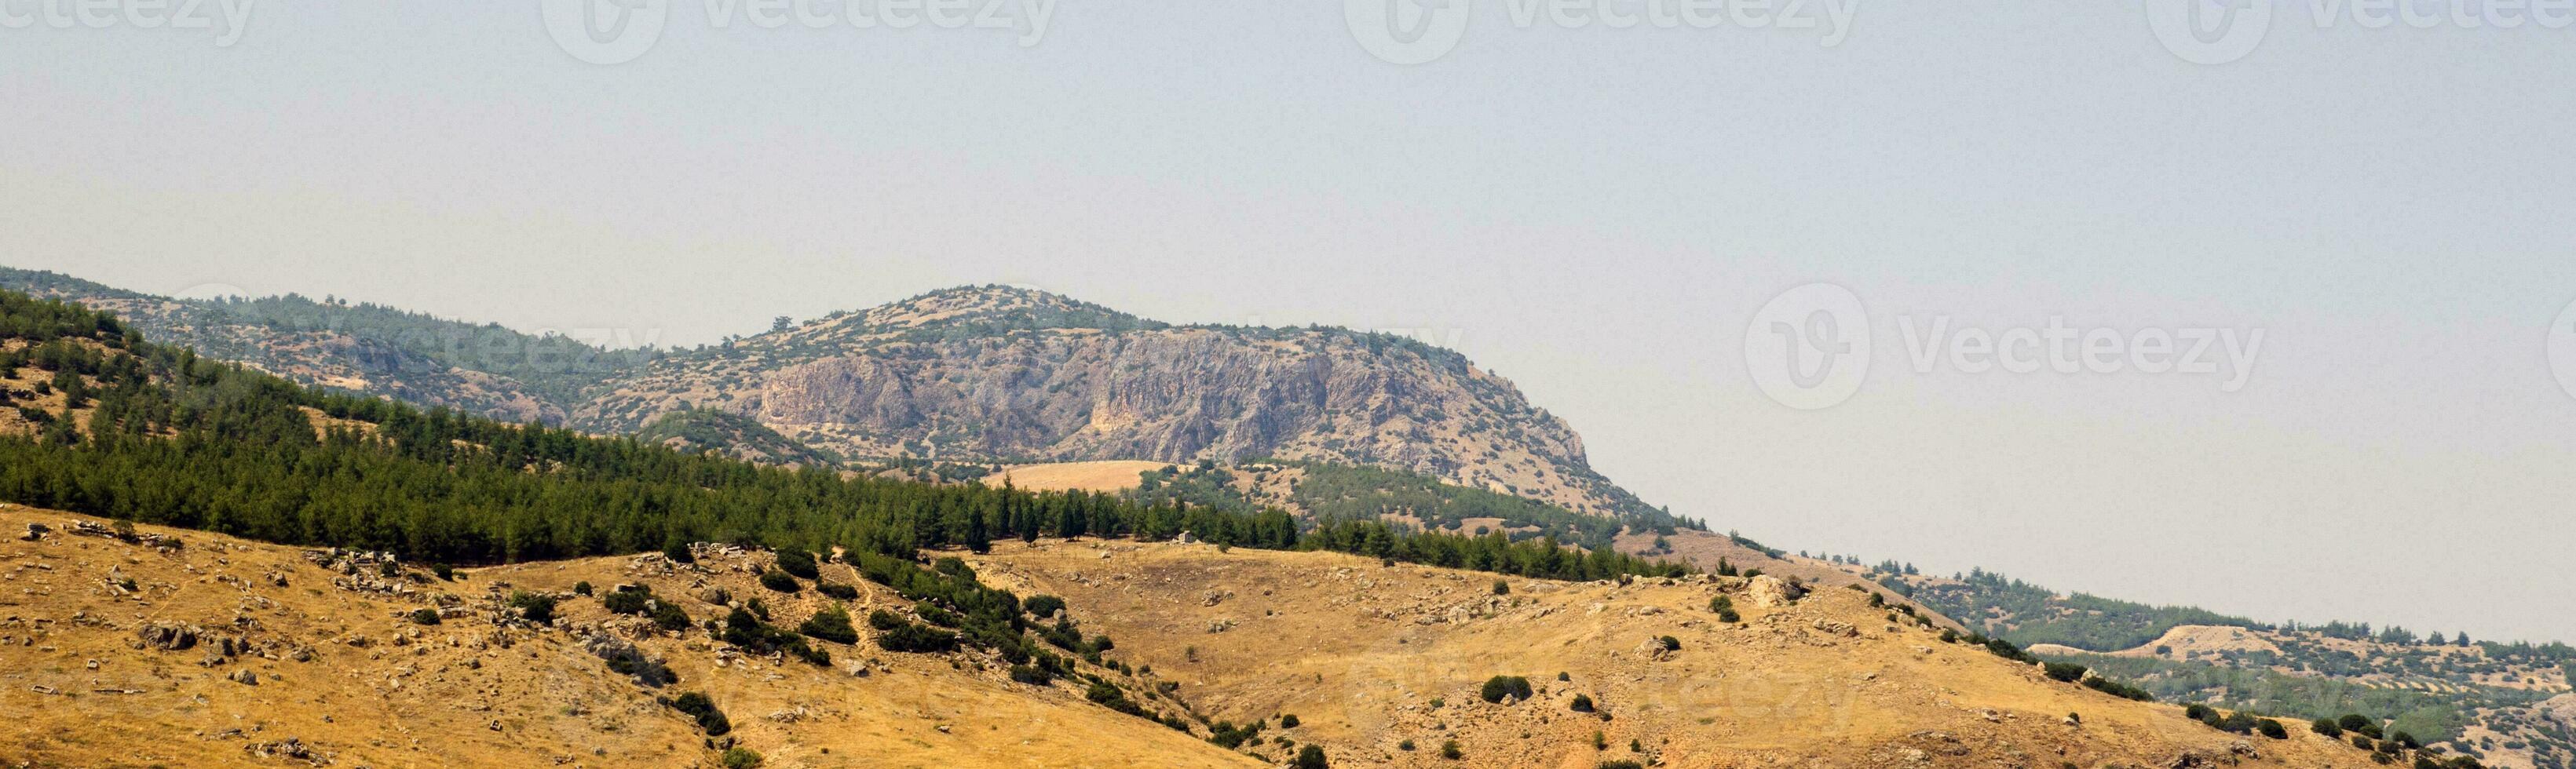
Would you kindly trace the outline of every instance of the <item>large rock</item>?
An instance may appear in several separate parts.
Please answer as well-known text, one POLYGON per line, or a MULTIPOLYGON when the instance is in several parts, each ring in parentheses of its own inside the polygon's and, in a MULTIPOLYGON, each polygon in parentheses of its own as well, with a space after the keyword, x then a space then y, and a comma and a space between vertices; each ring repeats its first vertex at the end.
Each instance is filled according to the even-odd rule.
POLYGON ((137 629, 138 637, 145 648, 166 651, 184 650, 193 647, 199 639, 201 631, 196 627, 175 623, 151 623, 137 629))
POLYGON ((1748 579, 1747 598, 1755 606, 1773 608, 1789 606, 1804 595, 1804 590, 1781 579, 1770 575, 1761 575, 1748 579))

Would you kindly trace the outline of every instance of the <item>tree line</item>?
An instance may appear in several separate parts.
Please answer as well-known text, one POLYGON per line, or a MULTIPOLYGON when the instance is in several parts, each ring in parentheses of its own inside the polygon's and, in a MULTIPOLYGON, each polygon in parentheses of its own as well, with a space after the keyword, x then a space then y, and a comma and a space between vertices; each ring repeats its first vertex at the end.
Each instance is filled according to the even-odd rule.
POLYGON ((199 358, 192 350, 149 343, 111 316, 70 304, 0 291, 0 333, 23 342, 5 363, 85 376, 95 406, 85 429, 0 437, 0 499, 127 520, 194 528, 280 543, 377 548, 436 563, 486 563, 634 553, 706 540, 814 551, 836 546, 913 560, 923 548, 985 549, 996 539, 1083 536, 1167 540, 1185 532, 1213 544, 1271 549, 1320 549, 1541 577, 1584 579, 1629 574, 1678 574, 1681 567, 1613 553, 1584 554, 1554 544, 1422 532, 1377 522, 1325 521, 1307 532, 1285 512, 1219 510, 1166 501, 1146 505, 1083 491, 1037 492, 976 484, 936 484, 764 466, 617 437, 598 437, 536 424, 517 424, 298 385, 254 370, 199 358))

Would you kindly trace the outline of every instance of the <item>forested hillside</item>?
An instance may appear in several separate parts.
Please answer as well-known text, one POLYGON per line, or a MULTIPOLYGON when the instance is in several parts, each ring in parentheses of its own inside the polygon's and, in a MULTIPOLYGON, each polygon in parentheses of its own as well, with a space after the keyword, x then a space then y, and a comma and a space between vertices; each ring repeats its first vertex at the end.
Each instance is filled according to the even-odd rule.
POLYGON ((983 548, 996 537, 1101 536, 1167 539, 1186 531, 1206 541, 1250 547, 1329 547, 1406 560, 1535 575, 1587 578, 1627 573, 1676 573, 1678 568, 1605 553, 1584 557, 1533 543, 1398 530, 1377 522, 1335 522, 1309 538, 1286 513, 1133 504, 1102 493, 1033 493, 968 484, 929 484, 768 467, 621 438, 599 438, 539 425, 515 425, 373 398, 319 392, 239 366, 202 360, 192 351, 150 343, 109 315, 11 292, 0 294, 0 330, 8 333, 5 367, 12 379, 57 381, 78 392, 53 414, 21 407, 42 433, 0 436, 0 499, 280 542, 384 549, 427 560, 478 563, 660 550, 693 541, 744 542, 818 551, 832 546, 908 559, 923 548, 983 548))

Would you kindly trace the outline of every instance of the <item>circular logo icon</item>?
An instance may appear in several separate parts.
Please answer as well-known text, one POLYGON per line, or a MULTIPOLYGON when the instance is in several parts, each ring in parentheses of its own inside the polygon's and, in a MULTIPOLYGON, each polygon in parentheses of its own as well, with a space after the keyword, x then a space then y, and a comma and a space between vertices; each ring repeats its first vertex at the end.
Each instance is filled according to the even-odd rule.
POLYGON ((1756 313, 1745 329, 1743 352, 1748 371, 1758 388, 1773 400, 1797 410, 1827 409, 1848 399, 1862 386, 1871 357, 1871 342, 1867 314, 1858 296, 1841 286, 1815 282, 1790 289, 1771 300, 1756 313))
POLYGON ((1368 52, 1381 60, 1400 65, 1422 64, 1439 59, 1454 49, 1463 37, 1472 9, 1472 0, 1345 0, 1345 19, 1355 39, 1368 52))
POLYGON ((580 61, 601 65, 621 64, 639 58, 657 43, 667 25, 670 0, 541 0, 541 12, 547 31, 562 49, 580 61))
POLYGON ((2547 336, 2547 352, 2552 372, 2562 389, 2572 397, 2576 397, 2576 302, 2571 302, 2555 319, 2547 336))
POLYGON ((2224 64, 2247 57, 2263 42, 2271 25, 2273 11, 2270 0, 2144 0, 2148 23, 2155 36, 2169 51, 2186 61, 2206 65, 2224 64))

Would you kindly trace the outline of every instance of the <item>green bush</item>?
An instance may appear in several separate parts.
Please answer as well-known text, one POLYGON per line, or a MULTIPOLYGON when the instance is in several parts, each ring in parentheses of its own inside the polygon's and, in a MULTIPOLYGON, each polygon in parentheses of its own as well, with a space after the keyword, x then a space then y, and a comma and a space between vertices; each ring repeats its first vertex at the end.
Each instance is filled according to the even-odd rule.
POLYGON ((762 755, 747 748, 736 746, 727 749, 722 757, 722 764, 727 769, 753 769, 761 765, 763 761, 762 755))
POLYGON ((2084 686, 2121 698, 2144 702, 2152 702, 2156 700, 2153 694, 2136 686, 2097 676, 2083 681, 2084 686))
POLYGON ((1463 755, 1458 742, 1453 739, 1444 742, 1439 753, 1442 759, 1455 760, 1461 759, 1463 755))
POLYGON ((818 565, 812 554, 799 549, 783 549, 776 552, 775 562, 777 569, 798 577, 810 580, 820 579, 820 575, 818 565))
POLYGON ((1280 728, 1296 728, 1302 723, 1297 716, 1293 714, 1285 714, 1280 717, 1280 728))
POLYGON ((556 601, 553 597, 524 591, 520 591, 513 594, 507 605, 520 609, 523 617, 530 622, 541 625, 551 623, 554 618, 556 601))
POLYGON ((601 599, 603 608, 612 613, 642 616, 649 613, 652 596, 648 588, 644 590, 623 590, 610 593, 601 599))
POLYGON ((1678 651, 1681 647, 1681 643, 1676 637, 1669 635, 1664 635, 1657 639, 1660 646, 1666 651, 1678 651))
POLYGON ((2082 680, 2088 669, 2085 665, 2062 662, 2047 662, 2044 666, 2045 674, 2053 680, 2072 683, 2082 680))
POLYGON ((413 611, 410 615, 411 621, 419 625, 441 625, 441 618, 439 612, 433 608, 423 608, 413 611))
POLYGON ((1494 579, 1491 585, 1491 592, 1495 595, 1508 595, 1511 591, 1505 579, 1494 579))
POLYGON ((582 581, 576 583, 572 591, 577 595, 588 597, 594 594, 593 586, 586 581, 582 581))
POLYGON ((774 591, 793 594, 801 591, 801 585, 795 578, 785 571, 777 570, 771 570, 760 574, 759 581, 761 585, 774 591))
POLYGON ((1326 769, 1329 765, 1323 752, 1319 747, 1312 745, 1306 745, 1301 748, 1291 766, 1297 769, 1326 769))
POLYGON ((1597 764, 1598 769, 1643 769, 1643 765, 1636 761, 1630 760, 1614 760, 1610 761, 1604 761, 1597 764))
POLYGON ((2311 723, 2311 732, 2331 738, 2340 738, 2343 734, 2343 729, 2335 720, 2327 718, 2317 718, 2311 723))
POLYGON ((722 736, 730 731, 729 720, 706 695, 700 692, 686 692, 673 698, 658 700, 664 705, 691 717, 709 737, 722 736))
POLYGON ((1499 675, 1491 678, 1483 684, 1479 696, 1488 703, 1499 703, 1507 696, 1526 701, 1532 694, 1532 689, 1526 678, 1518 676, 1503 676, 1499 675))
POLYGON ((691 619, 686 612, 674 603, 657 601, 650 614, 660 630, 671 632, 685 631, 691 624, 691 619))
POLYGON ((1719 595, 1710 599, 1709 610, 1718 615, 1718 619, 1722 622, 1732 623, 1739 622, 1741 619, 1730 598, 1724 595, 1719 595))
POLYGON ((916 653, 934 653, 952 651, 958 646, 958 635, 907 622, 880 634, 877 639, 879 646, 889 651, 916 653))
POLYGON ((831 606, 820 611, 798 626, 798 632, 806 636, 836 643, 851 644, 858 640, 857 630, 852 626, 848 612, 839 606, 831 606))
POLYGON ((1573 699, 1570 707, 1571 711, 1586 713, 1594 712, 1595 708, 1593 701, 1587 695, 1577 694, 1573 699))
POLYGON ((829 597, 842 600, 855 600, 858 596, 858 592, 854 586, 839 583, 817 582, 816 589, 823 594, 829 597))
POLYGON ((2264 718, 2258 720, 2255 725, 2256 731, 2266 737, 2274 739, 2287 739, 2289 735, 2284 725, 2275 719, 2264 718))
POLYGON ((1399 750, 1409 752, 1416 750, 1416 744, 1410 739, 1403 739, 1398 746, 1399 750))
POLYGON ((1039 594, 1030 597, 1022 602, 1022 607, 1029 615, 1042 619, 1049 619, 1056 612, 1065 608, 1066 604, 1061 598, 1053 595, 1039 594))

